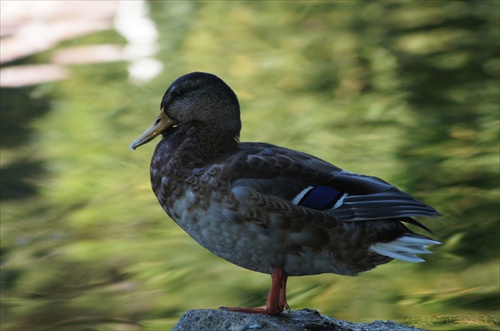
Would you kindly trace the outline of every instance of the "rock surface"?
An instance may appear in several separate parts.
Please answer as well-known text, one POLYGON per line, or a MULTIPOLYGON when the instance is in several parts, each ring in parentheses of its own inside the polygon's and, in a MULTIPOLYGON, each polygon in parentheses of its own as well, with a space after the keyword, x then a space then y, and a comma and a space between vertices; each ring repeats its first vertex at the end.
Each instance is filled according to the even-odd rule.
POLYGON ((390 321, 375 321, 371 323, 358 324, 335 319, 327 316, 323 316, 318 312, 314 310, 306 309, 295 311, 287 311, 283 314, 279 316, 271 316, 265 315, 240 313, 221 310, 202 309, 200 310, 190 310, 183 315, 172 331, 424 331, 424 330, 401 324, 390 321))

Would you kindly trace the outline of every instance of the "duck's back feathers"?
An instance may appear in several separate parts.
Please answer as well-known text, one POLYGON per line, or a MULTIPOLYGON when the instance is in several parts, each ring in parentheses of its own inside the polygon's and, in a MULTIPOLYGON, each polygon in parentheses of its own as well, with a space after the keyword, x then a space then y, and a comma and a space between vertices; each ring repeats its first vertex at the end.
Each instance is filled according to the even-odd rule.
MULTIPOLYGON (((364 237, 365 248, 382 256, 409 262, 420 262, 425 261, 416 255, 431 253, 424 247, 440 243, 413 232, 399 222, 411 223, 431 232, 427 227, 412 218, 416 216, 436 217, 440 215, 436 210, 379 178, 352 173, 341 169, 327 162, 308 154, 268 144, 254 143, 241 143, 239 149, 226 158, 223 162, 231 168, 232 179, 231 184, 233 192, 250 190, 262 195, 261 200, 271 200, 276 199, 285 200, 288 204, 282 204, 281 222, 295 223, 294 213, 297 208, 321 212, 315 214, 319 227, 328 227, 324 223, 320 225, 321 215, 330 215, 329 225, 337 228, 337 233, 341 233, 338 224, 347 231, 351 239, 330 237, 330 241, 340 240, 355 241, 356 236, 364 237)), ((365 261, 365 270, 374 266, 365 261)), ((389 261, 375 260, 374 265, 389 261)), ((245 197, 252 196, 244 193, 245 197)))
POLYGON ((321 210, 341 221, 371 221, 392 219, 416 224, 427 230, 427 228, 410 218, 414 216, 440 216, 437 211, 379 178, 352 173, 341 169, 327 162, 308 154, 268 144, 252 143, 242 143, 237 151, 231 155, 229 161, 232 171, 232 187, 245 187, 253 189, 262 194, 279 197, 288 201, 293 204, 307 208, 321 210))

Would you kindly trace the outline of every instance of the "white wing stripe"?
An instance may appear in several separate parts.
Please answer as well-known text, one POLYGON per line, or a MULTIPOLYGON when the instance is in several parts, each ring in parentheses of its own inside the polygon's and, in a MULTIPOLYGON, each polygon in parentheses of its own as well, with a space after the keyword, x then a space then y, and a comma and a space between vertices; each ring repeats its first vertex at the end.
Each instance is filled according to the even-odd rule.
POLYGON ((300 202, 305 195, 312 189, 314 188, 313 186, 309 186, 302 190, 298 195, 293 198, 291 202, 296 205, 300 202))
POLYGON ((333 209, 335 209, 339 207, 343 204, 344 200, 348 195, 347 193, 343 194, 342 196, 335 204, 332 208, 333 209))

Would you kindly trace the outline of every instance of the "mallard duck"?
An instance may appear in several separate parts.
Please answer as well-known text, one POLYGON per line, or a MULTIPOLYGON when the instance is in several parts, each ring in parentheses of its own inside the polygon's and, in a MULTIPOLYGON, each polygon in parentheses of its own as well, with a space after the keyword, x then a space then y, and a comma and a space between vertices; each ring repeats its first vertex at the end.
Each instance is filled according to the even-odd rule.
POLYGON ((239 142, 241 126, 239 102, 234 92, 223 80, 210 73, 194 72, 176 79, 165 93, 161 101, 160 113, 153 125, 130 145, 132 150, 162 135, 152 158, 150 172, 153 191, 165 212, 198 243, 216 255, 243 268, 271 275, 272 283, 265 307, 224 307, 232 311, 277 315, 290 308, 286 300, 286 277, 327 273, 354 275, 395 259, 411 262, 423 262, 416 254, 429 254, 426 246, 440 243, 425 236, 411 231, 402 222, 416 225, 430 232, 428 228, 410 217, 417 216, 435 217, 440 215, 436 210, 379 178, 346 171, 312 155, 266 143, 239 142))

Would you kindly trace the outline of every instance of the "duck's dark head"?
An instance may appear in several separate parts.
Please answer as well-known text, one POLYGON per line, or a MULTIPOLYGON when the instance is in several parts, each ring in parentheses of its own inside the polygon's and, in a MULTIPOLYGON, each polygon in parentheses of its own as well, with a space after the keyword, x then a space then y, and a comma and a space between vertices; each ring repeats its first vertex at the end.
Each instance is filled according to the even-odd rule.
POLYGON ((165 93, 162 99, 160 107, 161 109, 160 114, 153 125, 131 144, 129 148, 134 149, 152 140, 157 136, 177 126, 194 124, 196 122, 201 123, 216 132, 220 132, 221 135, 228 136, 238 139, 241 127, 239 104, 236 95, 226 83, 216 76, 208 73, 194 72, 183 76, 174 81, 165 93))

